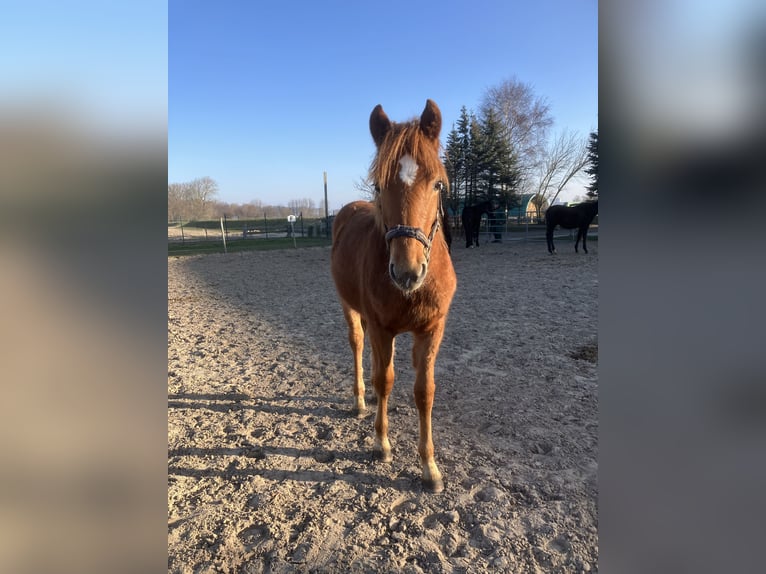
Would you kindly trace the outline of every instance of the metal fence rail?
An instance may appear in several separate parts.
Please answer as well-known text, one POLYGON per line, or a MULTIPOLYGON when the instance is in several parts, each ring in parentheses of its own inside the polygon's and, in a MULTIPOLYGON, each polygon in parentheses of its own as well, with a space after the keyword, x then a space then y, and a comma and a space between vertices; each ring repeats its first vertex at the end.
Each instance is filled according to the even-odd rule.
MULTIPOLYGON (((271 239, 295 237, 310 238, 330 237, 332 222, 335 216, 330 216, 329 226, 324 218, 298 218, 292 226, 285 218, 271 219, 224 220, 225 240, 229 242, 246 239, 271 239)), ((481 243, 527 240, 533 241, 545 239, 545 224, 532 219, 516 218, 490 218, 482 217, 480 225, 479 234, 481 243)), ((205 242, 222 242, 224 237, 219 220, 168 222, 168 243, 179 244, 205 242)), ((454 243, 465 236, 460 217, 448 216, 447 219, 454 243)), ((555 237, 574 237, 575 230, 556 229, 555 237)), ((589 237, 598 235, 598 219, 596 218, 589 231, 589 237)))
MULTIPOLYGON (((481 243, 512 241, 545 241, 546 226, 544 219, 516 217, 502 218, 482 217, 479 229, 479 239, 481 243)), ((448 216, 453 244, 460 239, 465 239, 465 233, 459 216, 448 216)), ((575 238, 577 230, 570 230, 557 227, 554 233, 554 238, 575 238)), ((589 228, 588 238, 598 237, 598 215, 589 228)))
POLYGON ((295 222, 291 224, 285 218, 273 219, 250 219, 242 220, 224 219, 223 231, 219 220, 189 221, 168 221, 168 243, 176 243, 214 241, 220 242, 225 238, 227 242, 245 239, 271 239, 290 237, 329 237, 333 217, 331 217, 329 226, 324 218, 307 218, 297 217, 295 222))

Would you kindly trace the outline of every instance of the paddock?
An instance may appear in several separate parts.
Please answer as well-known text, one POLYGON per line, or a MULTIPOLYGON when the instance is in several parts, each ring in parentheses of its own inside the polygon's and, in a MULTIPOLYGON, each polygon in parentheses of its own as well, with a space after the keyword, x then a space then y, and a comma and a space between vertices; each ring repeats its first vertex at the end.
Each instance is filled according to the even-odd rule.
MULTIPOLYGON (((345 324, 330 275, 329 247, 168 258, 168 572, 380 572, 597 572, 597 506, 598 411, 597 406, 598 242, 593 242, 587 255, 561 249, 557 258, 550 257, 542 241, 516 241, 451 251, 458 284, 435 369, 434 435, 437 459, 445 478, 445 490, 437 495, 423 491, 417 452, 418 418, 412 395, 411 337, 397 337, 394 389, 389 404, 390 437, 394 453, 393 463, 374 461, 372 454, 374 408, 359 420, 350 410, 354 369, 345 324)), ((369 354, 366 350, 365 371, 369 383, 369 354)), ((368 383, 367 403, 376 404, 368 383)))

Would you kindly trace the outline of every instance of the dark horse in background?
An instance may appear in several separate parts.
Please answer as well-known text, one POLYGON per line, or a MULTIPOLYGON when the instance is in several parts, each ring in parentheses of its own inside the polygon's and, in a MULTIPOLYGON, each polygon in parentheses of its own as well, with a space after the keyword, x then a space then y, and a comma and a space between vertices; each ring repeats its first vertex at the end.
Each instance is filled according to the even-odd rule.
POLYGON ((565 229, 578 229, 578 233, 575 245, 575 251, 578 252, 578 245, 581 238, 584 252, 587 253, 586 240, 588 228, 598 212, 598 200, 585 202, 572 206, 555 205, 550 207, 546 212, 546 236, 548 251, 552 254, 556 252, 553 241, 553 232, 556 226, 558 225, 565 229))
MULTIPOLYGON (((451 245, 452 241, 451 230, 451 216, 446 216, 442 208, 441 215, 443 224, 442 226, 442 230, 448 250, 448 253, 451 253, 451 245)), ((445 201, 442 199, 443 203, 445 201)))
POLYGON ((466 238, 466 248, 471 248, 475 242, 476 247, 479 247, 479 232, 482 214, 489 214, 494 208, 492 201, 487 201, 471 206, 464 206, 461 216, 466 238))

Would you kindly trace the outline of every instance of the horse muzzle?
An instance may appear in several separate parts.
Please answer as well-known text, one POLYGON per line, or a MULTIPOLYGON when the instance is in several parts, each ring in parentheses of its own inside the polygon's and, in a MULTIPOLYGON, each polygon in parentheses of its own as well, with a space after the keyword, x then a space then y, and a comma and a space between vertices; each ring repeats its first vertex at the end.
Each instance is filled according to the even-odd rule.
POLYGON ((390 255, 389 264, 389 275, 396 286, 405 293, 410 293, 421 287, 427 275, 432 239, 426 236, 421 229, 402 225, 398 225, 388 231, 385 236, 390 255), (422 249, 413 248, 412 242, 398 245, 396 249, 391 249, 391 241, 397 238, 413 239, 422 244, 422 249))
POLYGON ((389 266, 389 274, 395 285, 405 293, 410 293, 421 287, 427 274, 428 263, 422 263, 419 268, 412 268, 404 266, 398 266, 392 261, 389 266))

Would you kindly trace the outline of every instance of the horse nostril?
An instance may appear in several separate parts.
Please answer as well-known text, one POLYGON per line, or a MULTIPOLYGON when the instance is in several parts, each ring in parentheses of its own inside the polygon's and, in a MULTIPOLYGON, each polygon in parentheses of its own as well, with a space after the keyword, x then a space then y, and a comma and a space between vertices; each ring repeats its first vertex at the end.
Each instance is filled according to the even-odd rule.
POLYGON ((427 264, 421 264, 420 268, 413 270, 409 270, 397 269, 394 263, 389 263, 389 275, 393 281, 403 289, 408 290, 420 285, 424 278, 427 272, 427 264))

